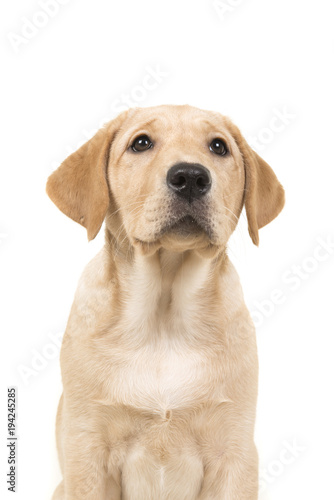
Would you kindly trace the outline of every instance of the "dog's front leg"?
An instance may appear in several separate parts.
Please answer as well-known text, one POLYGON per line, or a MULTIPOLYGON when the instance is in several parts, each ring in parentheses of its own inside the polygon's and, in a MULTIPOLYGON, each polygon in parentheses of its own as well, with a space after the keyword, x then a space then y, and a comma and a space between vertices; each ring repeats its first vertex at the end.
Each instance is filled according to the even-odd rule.
POLYGON ((258 458, 255 444, 250 451, 239 456, 234 453, 229 454, 227 451, 219 460, 212 461, 205 469, 202 487, 198 500, 258 500, 258 458))
POLYGON ((121 496, 120 487, 120 478, 117 477, 117 470, 114 475, 107 470, 106 461, 107 450, 99 436, 92 431, 87 423, 87 429, 79 428, 71 425, 64 433, 64 467, 63 474, 64 500, 120 500, 121 496))

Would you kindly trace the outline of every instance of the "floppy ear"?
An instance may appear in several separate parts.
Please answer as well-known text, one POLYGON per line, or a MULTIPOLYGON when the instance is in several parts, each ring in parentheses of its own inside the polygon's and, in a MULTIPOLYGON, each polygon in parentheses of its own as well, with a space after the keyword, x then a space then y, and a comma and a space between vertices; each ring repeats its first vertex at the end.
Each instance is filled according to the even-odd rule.
POLYGON ((95 134, 92 138, 66 159, 48 179, 46 190, 48 195, 61 211, 69 217, 83 226, 87 229, 88 240, 94 239, 101 227, 109 205, 109 190, 107 180, 107 168, 111 144, 120 124, 118 118, 107 124, 95 134))
POLYGON ((248 223, 248 229, 252 240, 255 245, 259 245, 259 239, 258 230, 269 223, 279 214, 283 207, 285 202, 285 195, 284 190, 270 166, 250 147, 236 126, 229 121, 230 129, 235 140, 243 157, 245 172, 245 190, 244 201, 248 223))

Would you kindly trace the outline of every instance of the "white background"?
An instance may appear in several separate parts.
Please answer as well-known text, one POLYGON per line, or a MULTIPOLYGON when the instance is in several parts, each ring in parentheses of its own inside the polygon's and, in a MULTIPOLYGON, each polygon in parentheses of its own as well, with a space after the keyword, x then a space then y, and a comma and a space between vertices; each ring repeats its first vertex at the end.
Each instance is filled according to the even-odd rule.
POLYGON ((84 230, 59 212, 45 194, 45 181, 50 172, 100 125, 115 115, 115 110, 129 94, 134 105, 189 104, 230 115, 249 140, 257 139, 258 151, 273 168, 286 190, 286 206, 279 218, 260 232, 260 248, 252 246, 244 214, 231 243, 230 255, 239 272, 248 305, 256 320, 260 365, 260 380, 256 440, 259 449, 262 491, 260 500, 334 499, 333 466, 333 374, 333 298, 334 246, 319 248, 319 241, 334 241, 333 214, 333 19, 330 0, 225 0, 219 10, 212 0, 185 0, 65 1, 52 16, 43 14, 40 0, 22 0, 3 4, 1 16, 1 137, 2 141, 0 198, 1 320, 0 486, 2 498, 14 498, 6 489, 7 456, 6 443, 6 386, 16 385, 18 389, 18 499, 48 500, 60 478, 54 434, 56 409, 61 390, 58 348, 50 336, 64 331, 76 284, 84 265, 103 245, 103 231, 88 245, 84 230), (165 73, 158 80, 149 79, 151 89, 145 89, 146 75, 153 70, 165 73), (274 119, 278 112, 288 115, 283 123, 274 119), (27 28, 29 22, 45 26, 36 28, 27 28), (280 303, 272 304, 273 292, 280 303))

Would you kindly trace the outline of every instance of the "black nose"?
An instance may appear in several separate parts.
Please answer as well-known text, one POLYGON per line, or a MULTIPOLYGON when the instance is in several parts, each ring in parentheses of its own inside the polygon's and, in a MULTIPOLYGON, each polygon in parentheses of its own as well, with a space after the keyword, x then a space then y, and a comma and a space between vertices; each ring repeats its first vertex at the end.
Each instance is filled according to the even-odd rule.
POLYGON ((169 169, 167 175, 167 185, 178 195, 186 199, 190 203, 206 194, 210 190, 212 182, 210 173, 208 169, 200 164, 184 163, 178 163, 169 169))

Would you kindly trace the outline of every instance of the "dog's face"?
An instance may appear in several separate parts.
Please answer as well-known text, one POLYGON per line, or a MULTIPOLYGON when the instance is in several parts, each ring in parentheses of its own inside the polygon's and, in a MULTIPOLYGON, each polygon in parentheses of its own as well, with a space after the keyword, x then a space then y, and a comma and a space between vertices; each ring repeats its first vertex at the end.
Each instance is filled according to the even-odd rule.
POLYGON ((127 111, 111 122, 64 162, 48 181, 48 193, 62 211, 87 228, 89 239, 95 237, 105 217, 107 226, 118 241, 127 238, 131 245, 138 247, 145 253, 149 253, 160 247, 176 250, 196 249, 210 254, 225 246, 238 221, 244 202, 246 207, 250 233, 254 243, 258 244, 258 229, 269 222, 279 213, 284 203, 284 192, 271 168, 253 152, 231 121, 217 113, 205 111, 188 106, 160 106, 127 111))
POLYGON ((224 245, 237 223, 243 203, 245 176, 241 154, 222 117, 216 114, 185 106, 162 106, 154 109, 140 109, 132 111, 126 118, 112 145, 109 160, 108 177, 111 193, 111 205, 107 222, 116 230, 124 223, 124 229, 132 244, 136 245, 153 246, 159 245, 174 249, 185 249, 224 245))

